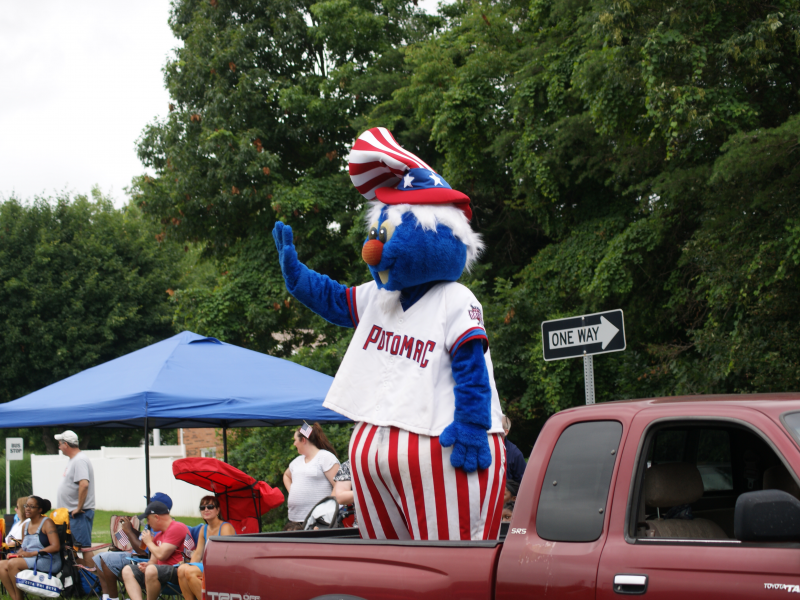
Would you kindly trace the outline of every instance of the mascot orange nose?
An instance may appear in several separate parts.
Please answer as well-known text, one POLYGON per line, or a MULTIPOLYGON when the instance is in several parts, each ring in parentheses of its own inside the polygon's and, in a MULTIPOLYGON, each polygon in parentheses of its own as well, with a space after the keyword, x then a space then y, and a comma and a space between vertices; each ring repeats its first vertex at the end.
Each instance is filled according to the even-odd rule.
POLYGON ((362 258, 369 266, 377 266, 381 261, 383 246, 384 245, 380 240, 374 239, 366 242, 362 248, 362 258))

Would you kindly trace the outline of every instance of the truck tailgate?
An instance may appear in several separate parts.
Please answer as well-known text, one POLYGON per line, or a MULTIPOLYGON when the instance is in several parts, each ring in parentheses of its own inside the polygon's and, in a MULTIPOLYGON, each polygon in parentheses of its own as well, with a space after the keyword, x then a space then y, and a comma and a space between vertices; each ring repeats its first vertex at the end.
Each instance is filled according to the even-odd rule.
POLYGON ((427 598, 438 600, 445 598, 488 599, 493 595, 495 566, 502 545, 500 541, 477 542, 378 541, 364 540, 339 534, 335 537, 300 537, 295 534, 258 534, 233 537, 213 537, 205 553, 205 578, 206 600, 264 600, 271 598, 307 600, 330 594, 369 599, 386 598, 427 598))

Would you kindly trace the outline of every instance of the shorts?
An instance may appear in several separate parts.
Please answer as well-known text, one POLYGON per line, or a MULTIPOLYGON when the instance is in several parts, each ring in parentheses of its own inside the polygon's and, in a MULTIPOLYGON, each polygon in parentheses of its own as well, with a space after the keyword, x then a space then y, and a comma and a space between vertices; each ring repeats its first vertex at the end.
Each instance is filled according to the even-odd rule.
POLYGON ((89 509, 74 516, 70 513, 69 523, 74 545, 83 548, 90 548, 92 545, 92 530, 94 514, 94 509, 89 509))
POLYGON ((50 573, 51 559, 52 561, 52 574, 58 573, 61 569, 61 558, 59 553, 52 553, 49 558, 44 556, 22 558, 26 561, 28 569, 33 570, 35 565, 36 570, 46 574, 50 573))
POLYGON ((202 562, 197 562, 199 563, 192 562, 194 563, 188 563, 188 565, 197 567, 200 569, 201 573, 204 572, 204 567, 202 562))
MULTIPOLYGON (((163 589, 169 582, 178 585, 177 565, 155 565, 158 573, 158 580, 163 589)), ((132 564, 131 567, 134 577, 144 591, 146 589, 145 582, 145 574, 138 568, 138 564, 145 564, 143 563, 139 563, 137 564, 132 564)))
POLYGON ((130 558, 131 554, 127 552, 114 552, 108 551, 103 553, 94 555, 93 560, 99 571, 102 571, 102 563, 105 563, 108 568, 117 578, 121 577, 122 568, 127 565, 131 564, 130 558))

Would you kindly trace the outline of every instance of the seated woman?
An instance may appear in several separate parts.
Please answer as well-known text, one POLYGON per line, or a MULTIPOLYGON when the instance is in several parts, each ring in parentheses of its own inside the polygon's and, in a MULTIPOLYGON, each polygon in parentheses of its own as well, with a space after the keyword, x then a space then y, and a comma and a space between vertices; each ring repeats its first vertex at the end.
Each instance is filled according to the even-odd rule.
POLYGON ((44 515, 51 509, 51 502, 36 496, 30 496, 24 506, 25 512, 25 517, 29 519, 28 523, 23 526, 22 535, 22 548, 8 559, 0 561, 0 580, 10 596, 12 600, 23 600, 24 595, 16 587, 16 577, 18 573, 26 569, 33 569, 35 564, 37 570, 47 574, 50 570, 52 562, 52 574, 61 571, 60 542, 55 525, 52 520, 44 515), (49 556, 39 556, 40 552, 49 553, 49 556))
POLYGON ((202 560, 205 544, 209 536, 222 536, 235 535, 236 533, 233 527, 230 523, 222 521, 220 517, 220 508, 218 499, 214 495, 203 496, 200 502, 201 515, 206 523, 202 530, 202 535, 198 537, 198 543, 192 554, 190 563, 179 565, 178 570, 178 581, 185 600, 199 600, 202 596, 202 579, 203 567, 202 560))

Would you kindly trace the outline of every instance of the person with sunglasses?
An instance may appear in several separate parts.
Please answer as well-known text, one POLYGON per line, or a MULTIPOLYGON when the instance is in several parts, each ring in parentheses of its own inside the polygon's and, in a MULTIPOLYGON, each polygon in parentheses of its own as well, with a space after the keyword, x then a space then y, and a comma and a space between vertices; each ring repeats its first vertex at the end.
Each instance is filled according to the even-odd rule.
POLYGON ((178 566, 178 581, 185 600, 199 600, 202 596, 202 581, 203 569, 202 558, 206 542, 209 536, 222 536, 237 535, 231 523, 223 521, 220 517, 220 507, 218 499, 214 496, 208 495, 201 499, 199 508, 205 523, 202 536, 198 536, 198 542, 191 556, 191 562, 178 566))
POLYGON ((51 509, 51 502, 36 496, 30 496, 24 506, 25 510, 25 516, 30 520, 23 528, 22 548, 6 560, 0 561, 0 580, 10 596, 12 600, 23 600, 24 596, 16 586, 16 577, 22 570, 35 568, 46 575, 51 569, 54 574, 61 570, 60 542, 55 525, 45 514, 51 509), (39 555, 47 552, 49 556, 39 555))

